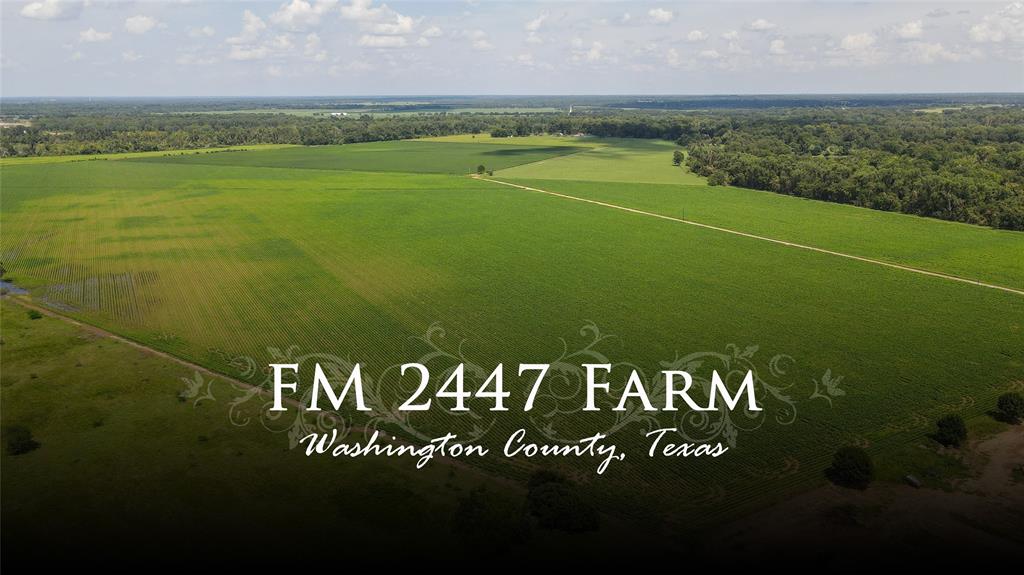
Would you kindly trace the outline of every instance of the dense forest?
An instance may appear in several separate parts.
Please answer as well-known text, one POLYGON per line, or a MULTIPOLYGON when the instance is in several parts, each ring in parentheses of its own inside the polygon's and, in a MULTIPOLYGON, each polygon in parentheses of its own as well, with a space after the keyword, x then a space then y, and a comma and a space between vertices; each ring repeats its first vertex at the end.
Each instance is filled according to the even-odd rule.
POLYGON ((683 135, 678 141, 689 148, 687 166, 714 184, 726 184, 780 193, 1014 230, 1024 230, 1024 108, 983 108, 944 113, 904 113, 876 110, 829 110, 735 117, 729 129, 683 135))
MULTIPOLYGON (((406 113, 351 114, 343 117, 263 111, 236 113, 155 111, 119 101, 106 107, 90 102, 81 104, 5 105, 6 124, 0 131, 0 156, 87 154, 183 149, 263 143, 322 145, 484 132, 503 138, 545 133, 674 140, 688 149, 687 166, 716 185, 726 184, 786 194, 1009 229, 1024 230, 1024 108, 1018 105, 957 107, 923 112, 907 106, 807 107, 683 111, 586 108, 572 112, 406 113)), ((388 106, 408 106, 402 102, 389 102, 388 106)))

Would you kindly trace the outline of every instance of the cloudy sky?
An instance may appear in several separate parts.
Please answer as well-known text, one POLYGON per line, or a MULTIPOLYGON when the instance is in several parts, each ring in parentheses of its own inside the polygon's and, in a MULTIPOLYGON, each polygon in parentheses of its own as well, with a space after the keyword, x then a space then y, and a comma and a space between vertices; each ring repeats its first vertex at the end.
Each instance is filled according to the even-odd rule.
POLYGON ((1024 2, 998 2, 644 2, 622 1, 559 2, 308 0, 279 0, 258 2, 53 0, 1 4, 0 92, 5 96, 108 96, 466 94, 661 94, 1024 91, 1024 2))

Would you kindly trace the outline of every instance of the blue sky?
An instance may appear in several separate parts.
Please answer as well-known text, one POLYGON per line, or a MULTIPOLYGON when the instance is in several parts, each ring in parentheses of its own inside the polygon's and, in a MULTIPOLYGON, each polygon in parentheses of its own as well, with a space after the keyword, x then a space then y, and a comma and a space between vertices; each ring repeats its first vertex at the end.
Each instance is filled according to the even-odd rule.
POLYGON ((280 0, 263 2, 42 0, 30 2, 2 2, 0 88, 3 96, 231 96, 417 94, 667 94, 1006 91, 1024 91, 1024 2, 642 2, 622 1, 548 2, 311 0, 280 0))

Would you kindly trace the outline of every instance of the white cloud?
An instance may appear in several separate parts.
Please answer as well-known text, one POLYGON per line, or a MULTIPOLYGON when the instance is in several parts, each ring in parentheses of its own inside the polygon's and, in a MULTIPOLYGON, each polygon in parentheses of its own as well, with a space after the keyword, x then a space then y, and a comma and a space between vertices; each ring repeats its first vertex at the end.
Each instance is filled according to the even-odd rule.
POLYGON ((85 58, 84 54, 80 51, 76 51, 70 55, 69 59, 72 61, 79 61, 85 58))
POLYGON ((311 2, 306 0, 291 0, 291 2, 283 4, 269 18, 272 23, 290 30, 301 30, 318 25, 323 15, 334 9, 337 4, 337 0, 315 0, 311 2))
POLYGON ((710 60, 716 60, 721 58, 721 54, 717 50, 713 49, 709 49, 707 50, 703 50, 698 53, 698 56, 703 59, 710 60))
POLYGON ((729 41, 727 48, 727 52, 732 55, 747 55, 751 52, 745 48, 739 43, 734 41, 729 41))
POLYGON ((374 65, 364 60, 353 60, 342 64, 336 64, 329 67, 328 73, 333 76, 338 76, 345 72, 367 72, 375 69, 374 65))
POLYGON ((207 66, 212 65, 218 62, 217 58, 210 56, 205 56, 195 53, 186 53, 178 56, 175 61, 178 65, 187 66, 197 65, 200 66, 207 66))
POLYGON ((574 38, 572 41, 572 51, 571 59, 576 62, 583 62, 596 63, 605 59, 605 45, 598 41, 592 41, 588 47, 581 38, 574 38))
POLYGON ((969 35, 972 41, 979 43, 1000 43, 1006 41, 1014 41, 1019 42, 1024 41, 1024 2, 1015 2, 1006 6, 996 13, 984 17, 982 21, 972 26, 969 31, 969 35))
POLYGON ((880 63, 886 55, 878 48, 876 35, 865 32, 864 33, 848 34, 841 39, 838 47, 828 51, 826 55, 828 64, 835 66, 868 66, 880 63))
POLYGON ((670 48, 665 55, 665 59, 667 64, 672 67, 678 67, 682 66, 687 63, 684 59, 675 48, 670 48))
POLYGON ((873 34, 868 33, 848 34, 842 39, 840 45, 843 50, 850 51, 863 51, 872 48, 876 41, 876 39, 873 34))
POLYGON ((270 57, 281 57, 293 50, 294 46, 291 36, 287 33, 274 35, 269 34, 270 29, 264 20, 250 11, 245 9, 242 18, 243 22, 242 29, 238 35, 227 38, 226 43, 231 47, 227 56, 228 60, 243 61, 260 60, 270 57))
POLYGON ((443 34, 442 30, 436 26, 431 26, 422 32, 416 42, 416 46, 425 47, 432 45, 430 39, 441 37, 443 34))
POLYGON ((769 53, 772 55, 783 55, 787 54, 787 50, 785 46, 785 41, 782 39, 773 39, 769 44, 769 53))
POLYGON ((545 12, 541 14, 535 18, 529 21, 525 24, 524 29, 529 32, 537 32, 548 18, 549 14, 545 12))
POLYGON ((385 4, 375 7, 371 0, 352 0, 350 4, 341 6, 341 18, 358 22, 361 29, 370 33, 369 35, 400 35, 412 33, 417 23, 415 19, 401 14, 392 9, 385 4))
POLYGON ((414 19, 410 17, 395 13, 391 19, 386 21, 375 23, 370 26, 370 30, 376 34, 395 35, 407 34, 412 32, 416 23, 414 19))
POLYGON ((232 45, 228 57, 231 60, 241 61, 260 60, 266 58, 270 53, 270 49, 266 46, 252 46, 232 45))
POLYGON ((126 62, 136 62, 142 59, 142 55, 138 53, 133 50, 130 50, 122 52, 122 60, 126 62))
POLYGON ((671 22, 674 18, 674 12, 660 8, 656 8, 648 11, 648 16, 655 22, 661 24, 666 24, 671 22))
POLYGON ((136 15, 125 19, 124 24, 124 29, 128 32, 134 34, 144 34, 158 25, 158 21, 152 17, 141 15, 136 15))
POLYGON ((267 27, 266 23, 259 17, 249 10, 245 10, 243 14, 243 24, 242 31, 236 36, 228 38, 227 42, 231 44, 244 44, 251 43, 257 40, 262 33, 267 27))
POLYGON ((277 35, 270 40, 267 45, 271 49, 281 51, 289 50, 294 47, 291 38, 287 35, 277 35))
POLYGON ((91 27, 88 29, 80 32, 79 37, 81 42, 100 42, 109 41, 112 37, 112 32, 100 32, 91 27))
POLYGON ((326 51, 322 49, 321 40, 318 34, 314 33, 311 33, 306 36, 303 52, 306 57, 316 62, 326 61, 327 55, 326 51))
POLYGON ((730 30, 721 34, 721 38, 725 40, 733 41, 738 39, 739 35, 738 31, 734 30, 730 30))
POLYGON ((534 58, 533 53, 520 53, 511 60, 518 65, 527 68, 549 71, 554 70, 553 66, 546 62, 538 61, 534 58))
POLYGON ((20 15, 27 18, 42 20, 52 20, 73 17, 77 15, 81 8, 81 4, 76 2, 69 2, 58 0, 43 0, 41 1, 31 2, 22 7, 20 15))
POLYGON ((399 48, 404 47, 408 44, 406 38, 402 36, 364 34, 359 39, 357 43, 360 47, 379 48, 399 48))
POLYGON ((546 12, 527 22, 524 26, 524 30, 528 31, 525 41, 530 44, 543 44, 544 42, 542 38, 537 33, 550 15, 546 12))
POLYGON ((187 32, 189 37, 195 38, 206 37, 211 37, 215 35, 215 29, 211 26, 207 25, 205 26, 193 28, 193 27, 188 28, 187 32))
POLYGON ((944 62, 962 62, 970 59, 972 55, 958 53, 948 50, 940 43, 914 42, 908 46, 908 55, 911 62, 923 64, 929 64, 941 61, 944 62))
POLYGON ((372 8, 372 0, 352 0, 349 5, 341 7, 341 14, 343 18, 356 21, 365 21, 374 20, 378 18, 382 12, 382 8, 372 8))
POLYGON ((751 22, 746 25, 746 29, 753 31, 767 31, 776 28, 776 24, 773 23, 762 18, 760 18, 751 22))
POLYGON ((280 66, 276 65, 271 65, 266 68, 266 72, 269 76, 274 77, 279 77, 283 76, 284 72, 280 66))
POLYGON ((700 30, 691 30, 687 35, 687 41, 692 42, 700 42, 705 40, 709 37, 706 33, 700 30))
POLYGON ((469 39, 474 50, 481 51, 488 51, 494 48, 494 46, 489 40, 486 32, 480 29, 474 30, 466 30, 461 33, 462 37, 469 39))
POLYGON ((923 31, 922 21, 918 20, 909 22, 897 27, 895 31, 897 37, 904 40, 921 38, 923 31))

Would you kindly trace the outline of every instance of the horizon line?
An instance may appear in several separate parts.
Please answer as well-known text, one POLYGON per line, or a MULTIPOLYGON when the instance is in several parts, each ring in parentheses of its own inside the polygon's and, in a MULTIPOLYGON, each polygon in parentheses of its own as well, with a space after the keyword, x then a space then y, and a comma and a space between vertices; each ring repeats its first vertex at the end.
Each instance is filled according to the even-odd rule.
POLYGON ((492 97, 515 98, 544 97, 733 97, 740 97, 851 96, 936 96, 975 95, 1024 96, 1024 91, 927 91, 923 92, 903 91, 886 92, 738 92, 694 93, 514 93, 454 93, 442 94, 420 93, 387 93, 299 95, 227 95, 219 94, 191 95, 21 95, 9 96, 0 94, 0 99, 176 99, 199 98, 221 99, 230 98, 259 99, 288 98, 388 98, 403 97, 426 98, 453 98, 466 97, 475 98, 492 97))

